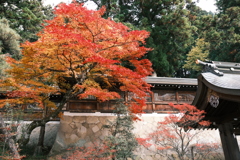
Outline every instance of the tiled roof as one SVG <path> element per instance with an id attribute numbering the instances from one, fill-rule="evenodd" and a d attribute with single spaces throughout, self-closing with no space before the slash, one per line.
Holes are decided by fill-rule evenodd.
<path id="1" fill-rule="evenodd" d="M 212 72 L 205 72 L 207 73 L 202 73 L 202 75 L 205 79 L 207 81 L 211 84 L 217 87 L 223 88 L 227 89 L 240 90 L 240 74 L 224 74 L 223 76 L 219 76 L 211 73 Z"/>
<path id="2" fill-rule="evenodd" d="M 189 78 L 180 78 L 164 77 L 147 77 L 146 80 L 147 83 L 152 84 L 164 84 L 179 85 L 196 85 L 197 87 L 197 79 Z"/>

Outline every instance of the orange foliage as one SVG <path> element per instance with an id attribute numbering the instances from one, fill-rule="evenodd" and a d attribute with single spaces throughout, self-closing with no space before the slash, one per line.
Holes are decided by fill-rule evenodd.
<path id="1" fill-rule="evenodd" d="M 173 123 L 179 123 L 180 125 L 185 127 L 185 129 L 187 128 L 191 129 L 191 125 L 195 125 L 205 127 L 209 126 L 211 123 L 208 121 L 203 120 L 205 116 L 205 112 L 204 110 L 200 110 L 195 107 L 195 106 L 188 104 L 181 104 L 177 105 L 173 104 L 169 104 L 169 105 L 178 110 L 181 115 L 177 120 L 175 117 L 175 121 L 173 118 L 170 118 L 176 122 Z"/>
<path id="2" fill-rule="evenodd" d="M 26 42 L 20 47 L 24 48 L 22 52 L 23 56 L 19 62 L 9 58 L 7 59 L 12 68 L 7 71 L 12 77 L 1 83 L 4 87 L 8 86 L 10 90 L 8 103 L 30 103 L 34 102 L 43 106 L 43 102 L 48 96 L 57 92 L 64 92 L 68 99 L 74 97 L 84 98 L 90 95 L 95 96 L 98 100 L 103 101 L 120 98 L 120 95 L 111 89 L 116 89 L 120 91 L 126 91 L 134 93 L 133 104 L 131 108 L 132 112 L 140 114 L 145 103 L 146 92 L 149 92 L 150 85 L 145 82 L 144 78 L 152 73 L 151 62 L 143 57 L 150 49 L 142 46 L 149 35 L 148 31 L 140 30 L 133 31 L 121 23 L 117 23 L 110 19 L 101 18 L 105 11 L 104 7 L 97 11 L 89 10 L 82 6 L 84 5 L 76 2 L 69 4 L 61 3 L 55 9 L 55 16 L 52 20 L 48 20 L 44 30 L 38 33 L 39 39 L 35 42 Z M 69 79 L 65 81 L 62 79 Z"/>

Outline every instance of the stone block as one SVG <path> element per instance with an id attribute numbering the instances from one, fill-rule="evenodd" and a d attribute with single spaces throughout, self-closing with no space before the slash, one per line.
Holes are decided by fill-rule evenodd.
<path id="1" fill-rule="evenodd" d="M 80 139 L 77 135 L 73 134 L 71 135 L 70 136 L 69 141 L 70 139 L 69 143 L 74 143 L 78 141 Z"/>
<path id="2" fill-rule="evenodd" d="M 92 136 L 94 133 L 91 128 L 87 128 L 87 134 L 88 136 Z"/>
<path id="3" fill-rule="evenodd" d="M 89 128 L 89 124 L 85 122 L 80 125 L 82 125 L 87 128 Z"/>
<path id="4" fill-rule="evenodd" d="M 103 124 L 105 125 L 109 124 L 109 121 L 112 122 L 117 118 L 113 116 L 105 116 L 107 117 L 103 116 L 105 117 L 99 117 L 99 121 Z"/>
<path id="5" fill-rule="evenodd" d="M 88 125 L 89 127 L 87 128 L 91 129 L 97 125 L 92 123 Z"/>
<path id="6" fill-rule="evenodd" d="M 87 134 L 87 128 L 83 126 L 81 126 L 81 127 L 77 129 L 77 133 L 76 133 L 79 138 L 84 138 Z"/>
<path id="7" fill-rule="evenodd" d="M 82 127 L 83 125 L 83 123 L 77 122 L 75 122 L 76 128 L 78 129 Z M 85 125 L 84 127 L 86 128 Z"/>
<path id="8" fill-rule="evenodd" d="M 61 132 L 66 133 L 71 133 L 73 129 L 72 128 L 69 124 L 70 123 L 62 122 L 61 121 L 60 130 Z"/>
<path id="9" fill-rule="evenodd" d="M 82 123 L 86 122 L 86 116 L 73 116 L 73 117 L 72 121 L 78 123 Z"/>
<path id="10" fill-rule="evenodd" d="M 64 115 L 61 119 L 61 124 L 62 122 L 71 123 L 72 122 L 72 118 L 74 117 L 70 116 L 66 116 Z"/>
<path id="11" fill-rule="evenodd" d="M 90 116 L 89 115 L 86 119 L 87 124 L 88 123 L 92 123 L 95 124 L 99 123 L 99 121 L 98 117 Z"/>
<path id="12" fill-rule="evenodd" d="M 99 131 L 100 130 L 98 126 L 96 124 L 92 129 L 93 132 L 95 133 Z"/>
<path id="13" fill-rule="evenodd" d="M 64 136 L 65 139 L 69 139 L 71 135 L 71 133 L 65 133 Z"/>
<path id="14" fill-rule="evenodd" d="M 75 122 L 71 122 L 70 124 L 69 122 L 69 125 L 72 129 L 73 130 L 77 128 L 77 127 Z"/>
<path id="15" fill-rule="evenodd" d="M 97 125 L 99 128 L 100 129 L 101 129 L 103 125 L 100 121 Z"/>

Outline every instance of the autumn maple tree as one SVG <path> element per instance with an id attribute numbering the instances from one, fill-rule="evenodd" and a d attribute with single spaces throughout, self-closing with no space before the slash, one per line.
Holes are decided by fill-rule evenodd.
<path id="1" fill-rule="evenodd" d="M 210 122 L 203 120 L 205 112 L 197 109 L 196 107 L 188 104 L 178 105 L 171 104 L 169 105 L 178 110 L 180 112 L 177 114 L 170 114 L 165 117 L 163 121 L 159 121 L 156 129 L 145 138 L 138 138 L 138 142 L 146 148 L 150 149 L 151 147 L 155 148 L 155 151 L 162 156 L 171 159 L 178 159 L 183 160 L 189 158 L 193 159 L 197 157 L 201 159 L 201 157 L 205 156 L 205 158 L 214 151 L 219 148 L 219 144 L 202 142 L 200 140 L 196 142 L 197 137 L 201 131 L 199 130 L 193 130 L 192 127 L 197 126 L 201 128 L 208 127 L 210 124 Z"/>
<path id="2" fill-rule="evenodd" d="M 8 58 L 11 68 L 7 71 L 11 77 L 0 84 L 8 88 L 7 99 L 1 101 L 2 107 L 6 104 L 14 106 L 24 104 L 34 104 L 42 108 L 50 110 L 41 120 L 34 120 L 28 127 L 22 143 L 26 143 L 31 131 L 38 126 L 43 126 L 51 119 L 56 117 L 60 112 L 68 100 L 72 98 L 77 98 L 81 99 L 90 96 L 95 96 L 97 100 L 102 102 L 108 100 L 120 98 L 119 91 L 133 92 L 132 102 L 128 103 L 131 113 L 142 113 L 142 108 L 145 104 L 145 97 L 149 91 L 150 85 L 145 82 L 144 78 L 152 73 L 151 62 L 143 57 L 150 49 L 143 46 L 145 40 L 149 35 L 148 31 L 140 30 L 131 30 L 126 26 L 121 23 L 117 23 L 109 18 L 107 19 L 101 18 L 106 8 L 102 7 L 99 11 L 89 10 L 78 3 L 74 2 L 70 4 L 61 3 L 55 9 L 55 16 L 52 20 L 48 20 L 46 25 L 42 31 L 38 33 L 39 39 L 35 42 L 25 42 L 22 46 L 22 59 L 18 61 Z M 62 98 L 60 104 L 57 106 L 49 100 L 50 95 L 61 94 Z"/>

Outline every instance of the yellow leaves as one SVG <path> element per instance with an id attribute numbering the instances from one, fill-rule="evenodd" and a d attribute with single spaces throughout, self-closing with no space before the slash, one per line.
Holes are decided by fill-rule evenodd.
<path id="1" fill-rule="evenodd" d="M 88 87 L 95 88 L 100 88 L 100 87 L 99 83 L 98 83 L 92 79 L 87 79 L 87 81 L 86 79 L 82 85 L 83 86 L 85 87 L 83 88 L 90 88 Z"/>
<path id="2" fill-rule="evenodd" d="M 55 103 L 51 101 L 48 99 L 44 100 L 46 99 L 41 100 L 43 101 L 44 107 L 46 107 L 51 110 L 55 110 L 57 108 Z"/>
<path id="3" fill-rule="evenodd" d="M 196 42 L 196 46 L 191 49 L 191 51 L 187 54 L 187 58 L 186 63 L 183 67 L 187 69 L 192 69 L 198 71 L 200 71 L 202 69 L 201 66 L 195 64 L 195 61 L 198 59 L 202 61 L 205 61 L 205 58 L 206 60 L 209 54 L 209 50 L 210 44 L 203 39 L 197 39 Z"/>

